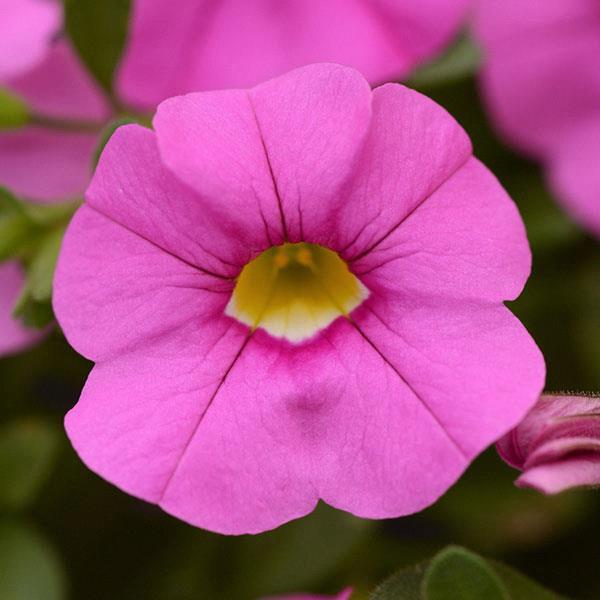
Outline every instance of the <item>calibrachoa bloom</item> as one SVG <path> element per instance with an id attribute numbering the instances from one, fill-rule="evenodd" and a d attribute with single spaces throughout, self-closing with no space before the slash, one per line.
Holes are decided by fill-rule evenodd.
<path id="1" fill-rule="evenodd" d="M 600 486 L 600 397 L 544 395 L 520 424 L 498 442 L 497 447 L 499 454 L 507 463 L 523 472 L 516 482 L 517 486 L 534 488 L 547 494 L 554 494 L 570 488 L 582 486 Z"/>
<path id="2" fill-rule="evenodd" d="M 393 517 L 418 511 L 436 500 L 458 477 L 476 454 L 516 424 L 537 399 L 544 381 L 544 362 L 533 340 L 502 302 L 518 296 L 530 271 L 530 253 L 520 215 L 495 178 L 473 156 L 468 136 L 442 108 L 420 94 L 394 83 L 373 90 L 355 70 L 333 65 L 312 65 L 248 90 L 196 93 L 162 102 L 151 130 L 134 125 L 120 128 L 107 145 L 89 190 L 65 237 L 55 279 L 54 308 L 67 338 L 76 349 L 96 363 L 78 403 L 66 417 L 67 433 L 84 463 L 117 486 L 197 526 L 225 533 L 260 532 L 311 512 L 319 499 L 363 517 Z"/>
<path id="3" fill-rule="evenodd" d="M 479 0 L 475 31 L 485 51 L 482 85 L 485 99 L 500 131 L 518 148 L 544 163 L 550 183 L 568 210 L 583 226 L 600 236 L 600 170 L 596 167 L 600 161 L 600 69 L 597 64 L 600 53 L 600 3 L 596 0 Z"/>
<path id="4" fill-rule="evenodd" d="M 341 63 L 361 70 L 372 83 L 396 80 L 406 75 L 417 65 L 429 59 L 449 41 L 465 18 L 470 0 L 309 0 L 288 0 L 278 3 L 268 0 L 222 0 L 218 2 L 191 0 L 133 0 L 132 28 L 119 79 L 119 89 L 123 98 L 133 105 L 151 108 L 166 97 L 190 91 L 248 87 L 302 65 L 322 61 Z"/>

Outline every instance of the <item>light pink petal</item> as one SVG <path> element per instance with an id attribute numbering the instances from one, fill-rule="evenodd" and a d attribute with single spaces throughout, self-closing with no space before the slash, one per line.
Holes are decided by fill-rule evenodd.
<path id="1" fill-rule="evenodd" d="M 582 426 L 586 427 L 589 422 L 585 420 L 585 415 L 600 412 L 600 400 L 583 396 L 569 396 L 543 395 L 533 408 L 515 429 L 499 440 L 496 447 L 500 455 L 507 463 L 516 468 L 522 468 L 530 453 L 534 450 L 537 443 L 552 436 L 545 433 L 549 430 L 560 433 L 565 431 L 573 433 L 575 425 L 575 431 L 581 434 Z M 576 417 L 580 415 L 584 415 L 582 424 Z"/>
<path id="2" fill-rule="evenodd" d="M 392 517 L 415 512 L 435 501 L 456 479 L 467 463 L 435 420 L 388 364 L 370 346 L 350 323 L 340 318 L 322 337 L 305 346 L 291 346 L 285 342 L 276 342 L 259 329 L 238 358 L 178 465 L 160 505 L 167 511 L 195 525 L 227 533 L 257 532 L 311 511 L 318 497 L 334 506 L 368 518 Z"/>
<path id="3" fill-rule="evenodd" d="M 437 418 L 449 437 L 467 458 L 471 458 L 516 425 L 537 400 L 544 384 L 545 372 L 543 357 L 532 339 L 517 319 L 503 306 L 496 306 L 486 303 L 419 295 L 413 292 L 399 296 L 373 294 L 355 314 L 356 324 L 378 350 L 401 375 L 414 392 Z"/>
<path id="4" fill-rule="evenodd" d="M 9 78 L 22 73 L 33 67 L 43 60 L 50 46 L 53 37 L 59 29 L 62 21 L 62 12 L 60 3 L 53 0 L 0 0 L 0 82 L 5 83 Z"/>
<path id="5" fill-rule="evenodd" d="M 569 437 L 565 436 L 549 439 L 542 443 L 538 443 L 528 458 L 522 470 L 527 471 L 538 466 L 552 463 L 569 458 L 569 456 L 597 453 L 600 457 L 600 436 L 597 434 L 600 427 L 596 422 L 594 437 L 585 436 L 577 437 L 573 436 Z M 600 414 L 595 420 L 600 421 Z"/>
<path id="6" fill-rule="evenodd" d="M 94 361 L 103 360 L 128 350 L 149 344 L 149 340 L 163 336 L 185 324 L 199 327 L 214 315 L 221 315 L 229 298 L 232 285 L 202 272 L 135 233 L 99 213 L 89 206 L 83 206 L 73 219 L 64 240 L 54 282 L 53 305 L 59 322 L 70 343 L 81 353 Z"/>
<path id="7" fill-rule="evenodd" d="M 272 175 L 276 185 L 276 192 L 283 214 L 286 236 L 290 241 L 313 240 L 316 227 L 331 229 L 330 214 L 345 203 L 343 186 L 356 169 L 359 155 L 365 140 L 371 117 L 371 91 L 365 79 L 355 70 L 329 64 L 320 64 L 299 69 L 257 87 L 248 93 Z"/>
<path id="8" fill-rule="evenodd" d="M 229 222 L 207 197 L 199 194 L 176 178 L 161 162 L 154 132 L 137 125 L 128 125 L 118 129 L 105 148 L 86 196 L 87 203 L 93 208 L 169 252 L 205 271 L 227 279 L 233 279 L 245 264 L 269 244 L 262 221 L 255 224 L 256 229 L 252 230 L 252 224 L 234 215 L 234 226 Z M 223 177 L 228 170 L 223 166 Z"/>
<path id="9" fill-rule="evenodd" d="M 515 205 L 495 178 L 479 161 L 472 157 L 468 161 L 404 215 L 400 215 L 396 228 L 382 230 L 391 232 L 367 254 L 349 262 L 353 270 L 370 290 L 384 297 L 394 296 L 409 299 L 412 294 L 427 294 L 439 298 L 439 302 L 460 298 L 476 300 L 499 301 L 514 299 L 519 295 L 530 272 L 531 257 L 524 227 Z"/>
<path id="10" fill-rule="evenodd" d="M 108 103 L 99 87 L 87 72 L 67 40 L 62 38 L 53 44 L 43 62 L 29 71 L 7 82 L 7 87 L 24 99 L 36 114 L 60 119 L 88 121 L 103 121 L 111 115 Z M 50 0 L 38 0 L 46 2 Z"/>
<path id="11" fill-rule="evenodd" d="M 38 330 L 27 328 L 11 315 L 24 283 L 24 276 L 17 262 L 7 262 L 0 264 L 0 356 L 14 353 L 23 350 L 40 339 L 43 334 Z"/>
<path id="12" fill-rule="evenodd" d="M 154 122 L 161 154 L 166 165 L 205 199 L 227 228 L 246 231 L 249 246 L 258 248 L 281 243 L 285 237 L 294 242 L 302 237 L 303 224 L 322 223 L 331 206 L 338 206 L 344 201 L 341 187 L 351 172 L 368 126 L 370 113 L 370 91 L 364 79 L 353 70 L 333 65 L 314 65 L 297 70 L 248 92 L 236 91 L 195 94 L 169 100 L 160 105 Z"/>
<path id="13" fill-rule="evenodd" d="M 40 201 L 64 200 L 81 196 L 86 188 L 91 172 L 93 154 L 98 142 L 96 135 L 89 133 L 77 133 L 46 129 L 39 127 L 28 127 L 21 130 L 0 132 L 0 185 L 7 187 L 19 196 Z"/>
<path id="14" fill-rule="evenodd" d="M 482 77 L 483 91 L 496 125 L 516 146 L 534 155 L 541 156 L 561 144 L 563 135 L 583 117 L 600 114 L 600 73 L 596 58 L 600 53 L 600 5 L 594 0 L 577 0 L 573 2 L 537 0 L 528 2 L 495 0 L 481 0 L 475 29 L 486 53 Z"/>
<path id="15" fill-rule="evenodd" d="M 567 209 L 582 226 L 600 236 L 600 170 L 598 166 L 600 162 L 600 98 L 597 116 L 589 121 L 585 120 L 579 125 L 564 135 L 559 146 L 549 154 L 548 167 L 548 175 L 551 185 Z"/>
<path id="16" fill-rule="evenodd" d="M 159 106 L 154 122 L 160 154 L 164 164 L 201 196 L 207 209 L 220 220 L 224 228 L 233 237 L 243 236 L 247 244 L 256 253 L 269 246 L 282 243 L 284 238 L 280 213 L 274 185 L 253 110 L 246 91 L 231 90 L 223 92 L 210 92 L 169 99 Z"/>
<path id="17" fill-rule="evenodd" d="M 199 314 L 197 322 L 189 321 L 176 328 L 171 328 L 136 347 L 135 351 L 96 365 L 90 375 L 78 403 L 66 416 L 65 425 L 72 444 L 87 466 L 125 491 L 150 502 L 159 502 L 186 445 L 219 387 L 224 375 L 242 346 L 246 335 L 242 328 L 222 318 L 210 318 L 205 312 Z M 203 489 L 218 484 L 213 481 L 201 481 Z"/>
<path id="18" fill-rule="evenodd" d="M 544 464 L 526 471 L 517 479 L 516 484 L 520 487 L 532 488 L 547 494 L 555 494 L 571 488 L 585 486 L 600 486 L 600 453 L 595 453 L 588 455 L 578 455 L 554 463 Z"/>
<path id="19" fill-rule="evenodd" d="M 542 30 L 550 34 L 558 28 L 581 23 L 598 14 L 598 5 L 597 0 L 526 0 L 478 0 L 474 14 L 474 19 L 477 32 L 487 44 L 498 44 L 504 42 L 510 43 L 514 38 L 534 34 Z"/>
<path id="20" fill-rule="evenodd" d="M 191 91 L 249 87 L 303 65 L 324 61 L 344 64 L 359 69 L 373 83 L 403 76 L 418 63 L 432 56 L 455 32 L 466 12 L 469 0 L 405 0 L 401 2 L 390 0 L 293 0 L 275 5 L 268 0 L 225 0 L 218 2 L 187 0 L 179 2 L 177 11 L 165 0 L 137 0 L 133 6 L 132 29 L 118 81 L 120 91 L 124 98 L 135 105 L 150 107 L 167 97 Z"/>
<path id="21" fill-rule="evenodd" d="M 366 252 L 401 223 L 403 219 L 422 203 L 460 168 L 471 155 L 471 144 L 465 132 L 445 110 L 423 95 L 397 84 L 390 84 L 374 89 L 372 103 L 373 115 L 368 136 L 350 179 L 339 200 L 331 205 L 327 219 L 315 223 L 308 221 L 304 227 L 314 240 L 339 250 L 347 260 Z"/>

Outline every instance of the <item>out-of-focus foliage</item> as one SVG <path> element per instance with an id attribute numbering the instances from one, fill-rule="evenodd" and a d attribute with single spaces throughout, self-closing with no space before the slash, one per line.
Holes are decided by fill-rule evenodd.
<path id="1" fill-rule="evenodd" d="M 42 536 L 30 527 L 13 520 L 0 520 L 0 597 L 4 600 L 63 600 L 66 596 L 66 584 L 62 564 L 55 551 Z"/>
<path id="2" fill-rule="evenodd" d="M 38 418 L 25 418 L 18 421 L 9 423 L 0 427 L 0 510 L 14 510 L 24 508 L 33 501 L 41 486 L 45 482 L 49 475 L 55 459 L 61 433 L 54 425 Z"/>
<path id="3" fill-rule="evenodd" d="M 15 95 L 4 89 L 0 88 L 0 130 L 20 127 L 26 124 L 30 117 L 28 109 L 25 103 Z"/>
<path id="4" fill-rule="evenodd" d="M 375 590 L 371 596 L 371 600 L 557 600 L 561 600 L 560 596 L 544 588 L 535 582 L 503 564 L 485 559 L 461 547 L 451 546 L 440 552 L 429 561 L 421 563 L 413 567 L 403 569 L 388 579 Z"/>
<path id="5" fill-rule="evenodd" d="M 64 0 L 66 28 L 69 35 L 83 61 L 100 84 L 108 91 L 112 91 L 113 77 L 121 55 L 126 39 L 131 0 Z M 175 4 L 172 10 L 176 10 Z"/>
<path id="6" fill-rule="evenodd" d="M 57 259 L 65 229 L 79 203 L 69 202 L 58 204 L 40 204 L 26 203 L 17 199 L 4 189 L 0 188 L 0 261 L 10 257 L 19 259 L 25 268 L 26 274 L 26 282 L 14 310 L 14 315 L 22 320 L 27 326 L 42 328 L 53 320 L 51 305 L 52 281 Z"/>

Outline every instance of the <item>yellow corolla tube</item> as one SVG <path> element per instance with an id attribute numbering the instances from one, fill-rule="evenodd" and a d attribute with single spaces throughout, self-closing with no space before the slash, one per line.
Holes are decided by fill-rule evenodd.
<path id="1" fill-rule="evenodd" d="M 311 337 L 341 316 L 346 316 L 368 297 L 369 291 L 350 271 L 347 265 L 335 252 L 318 245 L 306 243 L 288 243 L 267 249 L 244 267 L 238 278 L 231 299 L 226 308 L 226 314 L 255 329 L 260 327 L 275 337 L 284 338 L 291 342 L 301 342 Z"/>

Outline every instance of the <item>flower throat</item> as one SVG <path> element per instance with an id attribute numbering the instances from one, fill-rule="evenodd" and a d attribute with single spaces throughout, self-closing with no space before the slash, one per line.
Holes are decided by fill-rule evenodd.
<path id="1" fill-rule="evenodd" d="M 368 297 L 369 292 L 350 271 L 346 263 L 334 252 L 319 245 L 306 243 L 288 243 L 270 248 L 245 265 L 238 277 L 231 299 L 226 309 L 226 313 L 252 328 L 262 328 L 273 336 L 297 343 L 306 340 L 329 325 L 340 316 L 346 316 Z"/>

